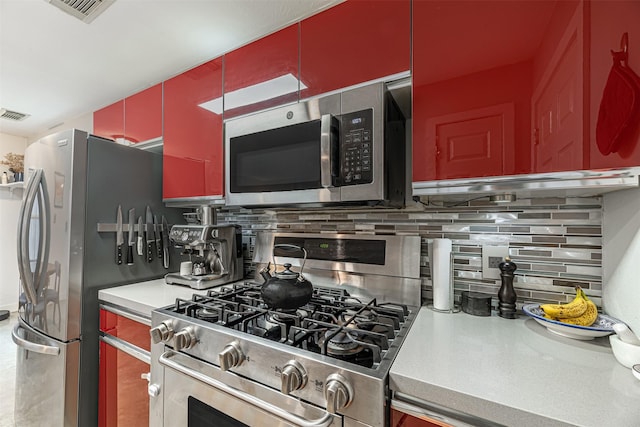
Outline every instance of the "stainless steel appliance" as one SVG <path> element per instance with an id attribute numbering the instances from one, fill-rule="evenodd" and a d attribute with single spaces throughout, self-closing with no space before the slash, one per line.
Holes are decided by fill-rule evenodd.
<path id="1" fill-rule="evenodd" d="M 391 205 L 403 205 L 405 195 L 405 119 L 384 83 L 373 84 L 232 120 L 225 122 L 226 205 L 257 206 L 346 203 L 351 202 L 386 202 Z"/>
<path id="2" fill-rule="evenodd" d="M 312 300 L 298 308 L 269 310 L 262 297 L 262 278 L 258 274 L 255 282 L 240 282 L 215 288 L 204 295 L 195 295 L 189 300 L 178 299 L 173 305 L 153 311 L 151 335 L 150 424 L 156 426 L 240 426 L 251 425 L 294 426 L 385 426 L 389 418 L 388 371 L 413 321 L 420 303 L 420 283 L 419 272 L 420 240 L 419 236 L 381 236 L 261 233 L 257 237 L 254 260 L 259 269 L 266 268 L 271 260 L 279 265 L 289 262 L 291 270 L 301 271 L 303 255 L 298 252 L 274 249 L 274 245 L 293 245 L 305 248 L 304 276 L 314 287 Z"/>
<path id="3" fill-rule="evenodd" d="M 185 225 L 174 225 L 171 229 L 169 236 L 170 241 L 183 250 L 189 257 L 192 263 L 192 268 L 190 274 L 170 273 L 165 276 L 165 281 L 169 284 L 187 285 L 195 289 L 204 289 L 240 280 L 244 277 L 243 266 L 242 243 L 241 227 L 236 225 L 210 225 L 189 224 Z"/>
<path id="4" fill-rule="evenodd" d="M 114 225 L 119 207 L 138 208 L 140 213 L 147 204 L 157 214 L 163 214 L 172 223 L 182 220 L 182 209 L 164 209 L 162 202 L 162 155 L 124 146 L 77 130 L 70 130 L 40 139 L 27 147 L 25 155 L 26 183 L 18 226 L 18 260 L 21 285 L 19 305 L 19 321 L 11 334 L 17 347 L 15 410 L 16 426 L 92 426 L 97 424 L 98 390 L 99 309 L 97 295 L 100 288 L 160 277 L 167 273 L 161 260 L 154 255 L 151 263 L 145 257 L 133 256 L 131 265 L 117 261 L 116 249 L 122 247 L 122 232 L 115 233 L 125 227 L 121 219 L 111 232 L 98 232 L 98 222 Z"/>

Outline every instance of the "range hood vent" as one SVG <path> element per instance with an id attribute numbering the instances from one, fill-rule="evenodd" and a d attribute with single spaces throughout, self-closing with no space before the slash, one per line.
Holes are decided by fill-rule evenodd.
<path id="1" fill-rule="evenodd" d="M 518 175 L 469 179 L 457 179 L 412 183 L 413 196 L 429 196 L 435 200 L 458 200 L 478 196 L 488 196 L 507 193 L 515 195 L 518 199 L 536 197 L 589 197 L 598 196 L 609 192 L 640 187 L 640 168 L 631 168 L 587 170 L 563 172 Z"/>
<path id="2" fill-rule="evenodd" d="M 90 23 L 113 3 L 116 0 L 45 0 L 60 9 L 86 23 Z"/>
<path id="3" fill-rule="evenodd" d="M 0 118 L 1 118 L 14 121 L 21 121 L 30 116 L 28 115 L 30 114 L 26 114 L 1 108 L 0 109 Z"/>

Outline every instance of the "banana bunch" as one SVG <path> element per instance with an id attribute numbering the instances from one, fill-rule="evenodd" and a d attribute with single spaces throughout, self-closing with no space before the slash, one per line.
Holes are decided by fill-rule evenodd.
<path id="1" fill-rule="evenodd" d="M 544 317 L 550 319 L 573 325 L 585 326 L 589 326 L 593 324 L 597 318 L 598 314 L 596 305 L 586 296 L 581 288 L 577 286 L 576 291 L 576 297 L 570 303 L 564 304 L 543 304 L 540 306 L 545 313 Z"/>

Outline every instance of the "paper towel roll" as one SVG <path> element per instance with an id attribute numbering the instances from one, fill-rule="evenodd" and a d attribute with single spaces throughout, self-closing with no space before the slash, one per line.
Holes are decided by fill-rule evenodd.
<path id="1" fill-rule="evenodd" d="M 454 305 L 453 292 L 453 285 L 451 267 L 452 240 L 448 239 L 433 239 L 432 243 L 428 245 L 433 291 L 433 307 L 437 310 L 447 311 L 453 309 Z"/>

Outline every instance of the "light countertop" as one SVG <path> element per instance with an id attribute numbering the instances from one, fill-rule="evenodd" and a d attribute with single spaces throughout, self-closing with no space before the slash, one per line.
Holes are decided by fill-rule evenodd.
<path id="1" fill-rule="evenodd" d="M 610 347 L 608 337 L 598 338 L 592 341 L 581 341 L 554 335 L 525 314 L 514 320 L 506 319 L 497 316 L 485 317 L 472 316 L 463 312 L 453 314 L 436 312 L 422 307 L 392 366 L 390 374 L 390 388 L 432 403 L 504 425 L 524 427 L 529 426 L 640 426 L 640 381 L 634 378 L 630 370 L 616 362 Z"/>
<path id="2" fill-rule="evenodd" d="M 206 294 L 208 290 L 197 290 L 186 286 L 166 284 L 164 278 L 142 282 L 100 290 L 98 294 L 98 299 L 102 302 L 106 302 L 120 307 L 146 318 L 150 319 L 152 310 L 173 304 L 177 298 L 191 299 L 193 293 Z"/>

